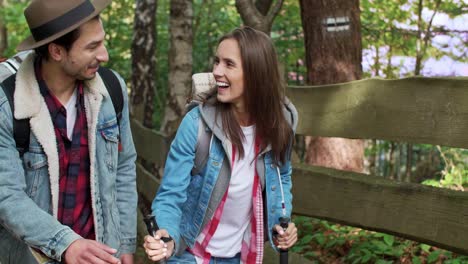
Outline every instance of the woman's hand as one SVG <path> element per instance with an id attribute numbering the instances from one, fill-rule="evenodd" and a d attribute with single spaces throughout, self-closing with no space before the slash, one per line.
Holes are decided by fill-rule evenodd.
<path id="1" fill-rule="evenodd" d="M 274 225 L 274 230 L 278 233 L 275 237 L 274 241 L 276 246 L 280 249 L 284 249 L 285 250 L 290 248 L 296 243 L 297 239 L 297 229 L 294 223 L 292 222 L 288 224 L 288 228 L 285 230 L 279 225 Z"/>
<path id="2" fill-rule="evenodd" d="M 169 258 L 172 254 L 174 250 L 174 241 L 172 240 L 166 244 L 160 237 L 169 237 L 167 230 L 163 229 L 159 229 L 156 233 L 155 237 L 149 236 L 150 235 L 145 236 L 143 246 L 147 255 L 150 260 L 154 261 L 158 261 L 165 258 Z"/>

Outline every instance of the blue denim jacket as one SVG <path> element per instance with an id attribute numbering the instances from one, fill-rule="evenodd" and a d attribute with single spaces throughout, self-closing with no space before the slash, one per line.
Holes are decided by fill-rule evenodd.
<path id="1" fill-rule="evenodd" d="M 38 263 L 33 260 L 29 247 L 35 248 L 54 261 L 60 261 L 63 253 L 70 244 L 81 237 L 56 220 L 58 199 L 58 179 L 59 171 L 57 150 L 53 125 L 46 105 L 40 93 L 34 75 L 32 62 L 34 53 L 23 62 L 17 74 L 14 98 L 16 118 L 30 118 L 31 133 L 29 150 L 20 159 L 13 136 L 13 114 L 2 88 L 0 91 L 0 263 Z M 96 236 L 96 240 L 120 251 L 116 255 L 134 252 L 136 245 L 136 214 L 137 198 L 135 164 L 136 154 L 130 130 L 127 93 L 124 81 L 118 75 L 124 97 L 124 104 L 119 132 L 115 113 L 111 99 L 100 77 L 96 76 L 93 80 L 85 82 L 85 106 L 88 125 L 91 168 L 90 169 L 92 204 Z M 119 137 L 121 141 L 122 151 L 118 151 Z"/>
<path id="2" fill-rule="evenodd" d="M 232 144 L 224 134 L 222 128 L 221 119 L 216 118 L 215 107 L 205 104 L 190 111 L 184 118 L 171 145 L 165 166 L 164 174 L 160 188 L 152 204 L 152 210 L 157 220 L 159 227 L 166 229 L 176 242 L 176 255 L 181 255 L 187 247 L 193 247 L 198 236 L 212 217 L 229 185 L 231 166 Z M 256 162 L 257 171 L 260 177 L 264 195 L 266 220 L 265 228 L 268 233 L 268 238 L 272 243 L 272 230 L 274 225 L 279 223 L 279 217 L 284 216 L 290 216 L 292 208 L 291 181 L 292 166 L 289 159 L 277 169 L 271 152 L 268 147 L 258 158 Z M 198 128 L 200 123 L 202 117 L 206 125 L 212 132 L 212 137 L 210 145 L 208 160 L 205 166 L 198 175 L 191 176 L 191 171 L 193 166 L 197 141 Z M 288 110 L 284 110 L 286 119 L 290 121 L 291 125 L 294 130 L 297 124 L 297 112 L 293 105 L 287 100 Z M 281 185 L 284 193 L 286 209 L 283 216 Z"/>

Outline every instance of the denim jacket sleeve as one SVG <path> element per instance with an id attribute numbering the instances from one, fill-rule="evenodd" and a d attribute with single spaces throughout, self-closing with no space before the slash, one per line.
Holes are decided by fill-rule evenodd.
<path id="1" fill-rule="evenodd" d="M 152 209 L 153 213 L 156 217 L 159 227 L 166 229 L 175 241 L 176 248 L 180 247 L 180 229 L 182 213 L 182 207 L 187 198 L 187 188 L 190 182 L 191 172 L 194 163 L 195 147 L 197 140 L 199 111 L 196 107 L 186 115 L 182 121 L 179 127 L 175 137 L 171 145 L 165 165 L 165 170 L 161 185 L 155 198 L 152 204 Z"/>
<path id="2" fill-rule="evenodd" d="M 2 90 L 0 88 L 0 221 L 3 227 L 15 236 L 21 239 L 30 246 L 40 250 L 49 257 L 58 260 L 60 260 L 63 253 L 70 244 L 81 237 L 75 233 L 68 227 L 61 224 L 51 215 L 37 206 L 25 192 L 26 185 L 24 172 L 21 159 L 20 159 L 13 136 L 13 118 L 9 104 Z"/>
<path id="3" fill-rule="evenodd" d="M 279 167 L 280 177 L 283 188 L 285 204 L 285 216 L 291 218 L 292 210 L 292 183 L 291 178 L 292 174 L 291 155 L 291 150 L 289 150 L 289 155 L 287 155 L 286 161 Z M 272 239 L 273 237 L 273 229 L 274 225 L 279 224 L 279 217 L 283 216 L 282 212 L 277 211 L 278 213 L 274 217 L 273 222 L 273 226 L 269 226 L 269 232 L 270 242 L 273 249 L 278 250 L 274 244 Z"/>
<path id="4" fill-rule="evenodd" d="M 292 175 L 292 171 L 291 156 L 292 158 L 294 136 L 293 135 L 290 139 L 290 143 L 287 152 L 284 164 L 281 164 L 280 168 L 279 169 L 281 177 L 281 182 L 283 186 L 284 196 L 285 202 L 286 216 L 290 218 L 291 218 L 292 210 L 292 183 L 291 179 Z M 294 127 L 293 130 L 295 129 Z"/>
<path id="5" fill-rule="evenodd" d="M 117 173 L 116 192 L 117 195 L 116 200 L 120 216 L 121 244 L 119 251 L 121 254 L 134 253 L 136 249 L 136 233 L 137 219 L 136 215 L 138 194 L 137 196 L 136 181 L 136 168 L 135 164 L 136 158 L 136 153 L 130 128 L 129 115 L 127 88 L 124 81 L 118 74 L 114 72 L 118 77 L 122 90 L 124 102 L 120 122 L 120 141 L 123 151 L 119 152 Z"/>

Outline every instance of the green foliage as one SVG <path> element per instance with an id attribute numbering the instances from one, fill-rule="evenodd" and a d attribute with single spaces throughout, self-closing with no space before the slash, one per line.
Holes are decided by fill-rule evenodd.
<path id="1" fill-rule="evenodd" d="M 295 216 L 293 220 L 298 228 L 299 236 L 299 240 L 291 250 L 302 255 L 308 259 L 322 263 L 390 263 L 441 263 L 440 261 L 444 261 L 443 263 L 467 263 L 468 256 L 462 256 L 424 244 L 403 239 L 392 235 L 368 231 L 357 228 L 330 223 L 326 221 L 302 216 Z"/>
<path id="2" fill-rule="evenodd" d="M 441 172 L 441 179 L 430 179 L 423 182 L 424 184 L 436 187 L 441 187 L 464 191 L 468 186 L 468 169 L 467 165 L 468 159 L 468 150 L 462 149 L 458 149 L 436 146 L 442 158 L 445 165 L 443 170 Z"/>
<path id="3" fill-rule="evenodd" d="M 444 1 L 438 6 L 434 3 L 438 1 L 423 1 L 423 18 L 419 24 L 418 16 L 419 10 L 418 1 L 398 0 L 387 1 L 381 0 L 360 0 L 363 48 L 365 52 L 370 54 L 372 61 L 367 63 L 370 67 L 370 72 L 366 72 L 364 76 L 384 76 L 388 78 L 394 78 L 402 75 L 415 75 L 414 65 L 398 64 L 401 57 L 414 58 L 420 55 L 423 60 L 430 58 L 439 59 L 446 56 L 460 62 L 467 61 L 465 40 L 463 33 L 452 32 L 443 25 L 429 24 L 430 18 L 433 14 L 444 14 L 453 19 L 462 15 L 464 2 L 455 0 Z M 442 37 L 446 36 L 450 38 L 450 49 L 447 43 L 439 44 L 431 41 L 437 36 Z M 423 39 L 428 36 L 427 44 Z M 425 72 L 425 74 L 439 74 Z"/>
<path id="4" fill-rule="evenodd" d="M 106 8 L 104 12 L 100 15 L 106 32 L 106 45 L 110 58 L 107 66 L 119 72 L 123 77 L 123 78 L 129 82 L 131 75 L 131 46 L 133 30 L 133 17 L 135 6 L 134 0 L 121 0 L 117 1 L 113 1 L 110 7 Z"/>
<path id="5" fill-rule="evenodd" d="M 0 9 L 0 16 L 2 16 L 7 29 L 8 46 L 4 54 L 0 54 L 0 56 L 9 57 L 16 53 L 16 46 L 23 40 L 30 35 L 30 33 L 25 19 L 23 13 L 24 8 L 26 7 L 26 3 L 20 2 L 9 2 L 5 7 Z"/>
<path id="6" fill-rule="evenodd" d="M 278 58 L 284 70 L 284 77 L 288 84 L 295 85 L 305 85 L 307 70 L 305 63 L 305 59 L 304 36 L 302 26 L 301 17 L 297 14 L 300 14 L 300 10 L 299 1 L 295 0 L 285 0 L 282 9 L 274 21 L 272 28 L 271 36 L 275 46 L 278 56 Z"/>

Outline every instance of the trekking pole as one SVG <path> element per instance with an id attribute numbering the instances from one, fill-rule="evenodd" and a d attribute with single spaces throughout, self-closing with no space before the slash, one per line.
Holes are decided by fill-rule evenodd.
<path id="1" fill-rule="evenodd" d="M 280 264 L 288 264 L 288 249 L 280 249 Z M 279 217 L 280 225 L 283 229 L 285 231 L 287 230 L 290 219 L 289 217 Z"/>
<path id="2" fill-rule="evenodd" d="M 156 220 L 154 215 L 148 215 L 144 217 L 144 221 L 146 225 L 148 233 L 152 236 L 155 237 L 156 233 L 159 229 L 158 224 L 157 226 Z M 161 237 L 161 240 L 166 243 L 172 240 L 172 238 L 170 237 Z M 157 262 L 160 264 L 166 264 L 166 259 L 164 258 L 160 260 Z"/>

